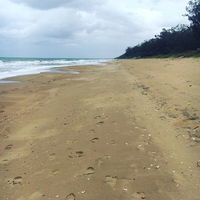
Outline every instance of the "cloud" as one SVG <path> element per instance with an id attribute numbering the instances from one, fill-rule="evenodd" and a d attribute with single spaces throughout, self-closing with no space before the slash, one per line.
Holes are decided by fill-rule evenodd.
<path id="1" fill-rule="evenodd" d="M 177 0 L 176 2 L 171 0 L 93 0 L 8 0 L 0 1 L 0 56 L 17 56 L 74 57 L 114 57 L 120 55 L 126 47 L 134 45 L 152 37 L 160 31 L 163 27 L 167 28 L 175 25 L 179 23 L 187 23 L 187 21 L 182 15 L 185 11 L 187 0 Z"/>
<path id="2" fill-rule="evenodd" d="M 39 9 L 45 10 L 52 9 L 59 7 L 72 7 L 80 9 L 90 9 L 99 5 L 103 3 L 102 2 L 98 0 L 10 0 L 15 3 L 20 3 L 26 5 L 27 5 L 34 8 Z"/>
<path id="3" fill-rule="evenodd" d="M 68 4 L 70 4 L 74 1 L 72 0 L 12 0 L 12 2 L 16 3 L 20 4 L 19 3 L 27 5 L 34 8 L 41 9 L 50 9 L 62 6 Z"/>

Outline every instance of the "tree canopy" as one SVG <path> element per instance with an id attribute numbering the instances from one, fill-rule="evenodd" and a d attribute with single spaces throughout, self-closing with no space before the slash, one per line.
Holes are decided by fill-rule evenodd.
<path id="1" fill-rule="evenodd" d="M 187 15 L 186 15 L 191 23 L 191 26 L 193 30 L 196 37 L 200 38 L 200 0 L 195 0 L 193 1 L 189 1 L 189 3 L 187 7 L 186 6 L 187 13 L 188 11 Z"/>
<path id="2" fill-rule="evenodd" d="M 118 58 L 129 58 L 142 57 L 159 56 L 157 55 L 175 54 L 180 53 L 188 51 L 192 51 L 197 50 L 200 46 L 200 0 L 190 0 L 186 9 L 187 13 L 186 15 L 191 23 L 190 26 L 184 25 L 178 25 L 169 29 L 163 29 L 160 34 L 156 35 L 153 39 L 151 39 L 133 47 L 128 47 L 126 50 L 125 54 L 124 54 Z"/>

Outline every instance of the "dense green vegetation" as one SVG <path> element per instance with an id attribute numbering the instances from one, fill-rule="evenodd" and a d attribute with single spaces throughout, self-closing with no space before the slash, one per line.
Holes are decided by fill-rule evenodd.
<path id="1" fill-rule="evenodd" d="M 191 0 L 186 8 L 187 14 L 184 16 L 187 16 L 190 22 L 190 26 L 184 25 L 179 25 L 170 29 L 163 29 L 161 33 L 154 38 L 144 42 L 134 47 L 128 47 L 125 53 L 118 58 L 127 58 L 150 57 L 160 57 L 183 56 L 200 56 L 200 0 Z"/>

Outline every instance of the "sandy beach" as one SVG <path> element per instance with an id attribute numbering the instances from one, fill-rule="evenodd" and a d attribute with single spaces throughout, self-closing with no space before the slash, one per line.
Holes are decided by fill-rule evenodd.
<path id="1" fill-rule="evenodd" d="M 11 84 L 0 84 L 0 200 L 139 200 L 143 199 L 150 200 L 200 200 L 200 59 L 186 58 L 178 59 L 149 59 L 127 60 L 116 60 L 104 66 L 81 66 L 62 68 L 64 70 L 81 72 L 79 74 L 45 73 L 14 78 L 19 83 Z"/>

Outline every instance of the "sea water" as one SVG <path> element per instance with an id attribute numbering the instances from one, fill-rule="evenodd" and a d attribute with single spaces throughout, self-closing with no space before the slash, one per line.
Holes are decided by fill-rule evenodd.
<path id="1" fill-rule="evenodd" d="M 111 60 L 112 59 L 92 59 L 86 58 L 88 59 L 78 58 L 16 58 L 0 57 L 0 80 L 11 77 L 23 75 L 36 74 L 43 72 L 53 72 L 54 69 L 58 67 L 72 66 L 83 65 L 103 65 L 107 62 Z"/>

